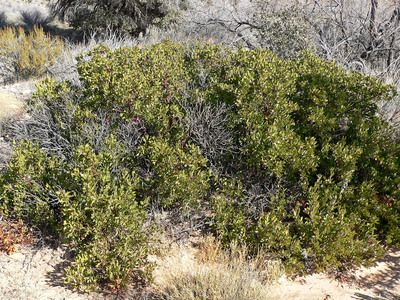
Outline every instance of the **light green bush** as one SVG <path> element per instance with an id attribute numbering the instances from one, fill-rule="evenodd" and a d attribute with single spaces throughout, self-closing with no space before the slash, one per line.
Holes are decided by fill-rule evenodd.
<path id="1" fill-rule="evenodd" d="M 179 204 L 183 206 L 199 206 L 201 200 L 205 198 L 209 188 L 208 183 L 209 178 L 208 173 L 204 171 L 207 161 L 201 154 L 201 150 L 192 144 L 186 146 L 187 149 L 182 149 L 180 145 L 170 145 L 160 137 L 147 139 L 141 149 L 150 161 L 153 168 L 157 175 L 150 183 L 151 189 L 158 193 L 155 195 L 149 190 L 149 198 L 156 196 L 162 199 L 163 206 L 170 206 L 174 204 Z"/>
<path id="2" fill-rule="evenodd" d="M 133 172 L 126 170 L 120 171 L 117 177 L 113 171 L 115 158 L 108 152 L 104 152 L 97 155 L 87 145 L 78 147 L 75 152 L 75 167 L 67 173 L 76 187 L 74 191 L 60 191 L 60 198 L 62 209 L 63 222 L 62 226 L 64 238 L 72 245 L 72 249 L 76 250 L 75 261 L 66 271 L 66 280 L 74 286 L 83 289 L 96 289 L 101 284 L 105 284 L 113 290 L 118 291 L 125 288 L 133 280 L 147 280 L 151 278 L 151 266 L 147 260 L 149 251 L 150 234 L 153 229 L 144 227 L 146 215 L 143 204 L 136 199 L 136 192 L 140 178 Z M 115 141 L 110 141 L 111 147 Z"/>
<path id="3" fill-rule="evenodd" d="M 135 199 L 163 206 L 168 209 L 200 207 L 211 212 L 213 229 L 228 248 L 232 240 L 245 244 L 255 253 L 260 249 L 281 260 L 289 271 L 301 272 L 325 270 L 357 264 L 383 252 L 381 246 L 399 245 L 400 239 L 399 169 L 400 149 L 392 128 L 378 116 L 377 102 L 390 100 L 395 93 L 394 88 L 355 72 L 347 72 L 333 63 L 324 61 L 306 52 L 294 60 L 283 60 L 266 50 L 239 50 L 235 52 L 218 46 L 174 44 L 168 41 L 162 44 L 141 48 L 122 48 L 114 51 L 102 46 L 77 59 L 83 89 L 74 88 L 68 83 L 43 82 L 31 103 L 33 112 L 47 106 L 45 115 L 58 126 L 50 126 L 49 135 L 63 138 L 71 154 L 54 151 L 60 144 L 52 144 L 36 135 L 37 146 L 29 146 L 24 142 L 18 146 L 10 170 L 2 177 L 2 207 L 15 210 L 32 195 L 55 194 L 59 202 L 54 206 L 44 206 L 50 219 L 63 221 L 60 231 L 76 247 L 76 262 L 68 271 L 69 280 L 77 286 L 91 288 L 105 282 L 117 289 L 127 284 L 140 266 L 145 267 L 148 250 L 148 230 L 143 228 L 146 205 Z M 33 186 L 25 183 L 23 173 L 36 171 L 37 165 L 31 161 L 40 163 Z M 228 132 L 223 141 L 216 143 L 212 141 L 215 132 Z M 198 122 L 210 119 L 210 113 L 218 119 L 214 122 Z M 228 145 L 228 150 L 220 154 L 221 145 Z M 150 273 L 144 273 L 139 278 L 148 278 Z"/>
<path id="4" fill-rule="evenodd" d="M 59 201 L 57 195 L 57 186 L 64 184 L 63 172 L 60 168 L 60 162 L 55 158 L 51 159 L 42 151 L 38 145 L 28 141 L 23 141 L 18 145 L 14 145 L 14 157 L 8 167 L 6 174 L 0 177 L 0 207 L 4 212 L 7 217 L 11 213 L 19 217 L 43 228 L 44 226 L 57 227 L 57 215 L 55 210 L 59 205 Z"/>
<path id="5" fill-rule="evenodd" d="M 228 205 L 224 197 L 214 198 L 217 211 L 215 225 L 222 234 L 266 249 L 284 259 L 289 267 L 293 262 L 297 271 L 304 269 L 312 270 L 339 267 L 346 263 L 356 263 L 375 252 L 380 253 L 378 240 L 391 243 L 398 238 L 398 223 L 391 216 L 399 214 L 398 198 L 398 168 L 399 144 L 393 137 L 393 129 L 377 115 L 377 102 L 390 99 L 395 92 L 394 87 L 384 86 L 375 79 L 353 72 L 349 73 L 331 63 L 325 62 L 306 53 L 294 61 L 282 61 L 266 51 L 239 52 L 238 69 L 231 69 L 237 101 L 236 124 L 242 134 L 239 138 L 247 167 L 254 168 L 254 174 L 266 173 L 265 179 L 275 181 L 273 192 L 264 201 L 265 212 L 259 211 L 255 217 L 251 207 L 254 203 L 241 192 L 228 200 L 237 199 Z M 249 189 L 256 184 L 243 176 L 241 184 Z M 226 188 L 221 186 L 222 196 L 227 193 Z"/>

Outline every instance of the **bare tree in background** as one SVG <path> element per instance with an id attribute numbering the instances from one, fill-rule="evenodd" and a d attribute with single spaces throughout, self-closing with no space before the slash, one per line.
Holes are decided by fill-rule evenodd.
<path id="1" fill-rule="evenodd" d="M 316 38 L 314 42 L 317 53 L 321 56 L 336 62 L 351 70 L 358 70 L 367 75 L 373 75 L 388 83 L 400 87 L 400 40 L 399 36 L 400 30 L 400 5 L 399 1 L 360 0 L 356 1 L 344 0 L 330 0 L 322 1 L 312 0 L 305 8 L 303 12 L 308 22 L 314 29 Z M 381 103 L 382 112 L 387 119 L 394 121 L 399 112 L 399 104 L 397 100 L 391 103 Z"/>
<path id="2" fill-rule="evenodd" d="M 209 42 L 218 43 L 222 43 L 229 46 L 238 47 L 244 47 L 249 49 L 266 48 L 285 58 L 292 58 L 311 46 L 309 37 L 310 33 L 302 13 L 301 6 L 297 3 L 285 5 L 280 1 L 276 0 L 220 0 L 210 1 L 192 0 L 189 4 L 189 9 L 184 12 L 179 24 L 177 31 L 183 31 L 187 36 L 199 38 Z"/>
<path id="3" fill-rule="evenodd" d="M 253 49 L 258 47 L 256 40 L 251 31 L 252 25 L 250 22 L 252 9 L 253 5 L 251 1 L 247 0 L 238 1 L 226 0 L 209 1 L 195 0 L 190 0 L 188 4 L 188 9 L 183 12 L 175 30 L 179 32 L 183 39 L 187 39 L 199 38 L 206 41 L 214 43 L 223 43 L 230 46 L 237 47 L 239 46 Z"/>

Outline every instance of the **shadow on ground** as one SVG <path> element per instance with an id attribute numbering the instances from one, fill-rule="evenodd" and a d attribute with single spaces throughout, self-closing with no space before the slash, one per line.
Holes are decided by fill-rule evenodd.
<path id="1" fill-rule="evenodd" d="M 71 266 L 72 256 L 70 252 L 67 249 L 64 253 L 63 260 L 54 265 L 52 270 L 46 273 L 46 282 L 47 286 L 54 288 L 61 288 L 72 293 L 79 295 L 83 298 L 88 299 L 110 299 L 111 295 L 116 299 L 114 294 L 113 296 L 111 292 L 105 291 L 98 291 L 92 294 L 90 293 L 79 292 L 70 285 L 65 282 L 64 278 L 66 277 L 66 273 L 65 269 Z"/>
<path id="2" fill-rule="evenodd" d="M 359 281 L 363 289 L 365 288 L 373 292 L 375 296 L 373 297 L 365 295 L 361 293 L 356 293 L 353 298 L 361 300 L 372 299 L 393 299 L 400 300 L 400 255 L 398 251 L 397 254 L 393 253 L 389 253 L 385 258 L 376 261 L 375 266 L 378 269 L 375 271 L 364 275 L 360 275 Z"/>

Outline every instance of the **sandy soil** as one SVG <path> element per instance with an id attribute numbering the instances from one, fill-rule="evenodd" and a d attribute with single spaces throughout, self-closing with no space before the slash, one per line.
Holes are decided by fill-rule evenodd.
<path id="1" fill-rule="evenodd" d="M 13 93 L 7 92 L 0 92 L 0 117 L 5 117 L 13 114 L 17 114 L 21 112 L 22 112 L 22 102 L 15 97 Z"/>
<path id="2" fill-rule="evenodd" d="M 12 91 L 8 88 L 1 87 L 0 90 L 0 118 L 9 117 L 13 116 L 14 115 L 23 113 L 23 101 L 21 96 Z"/>
<path id="3" fill-rule="evenodd" d="M 63 248 L 54 249 L 46 248 L 39 250 L 25 249 L 20 252 L 9 255 L 0 252 L 0 299 L 20 300 L 31 299 L 39 299 L 43 300 L 50 299 L 71 299 L 103 299 L 104 297 L 100 294 L 81 294 L 71 289 L 63 283 L 64 268 L 68 261 L 65 256 L 65 252 Z"/>
<path id="4" fill-rule="evenodd" d="M 297 278 L 293 281 L 285 280 L 274 286 L 272 297 L 274 299 L 302 299 L 306 300 L 311 299 L 360 299 L 400 299 L 400 251 L 395 252 L 390 252 L 385 258 L 376 261 L 373 267 L 367 268 L 362 267 L 355 270 L 346 276 L 348 280 L 338 280 L 325 274 L 316 274 L 309 276 Z"/>
<path id="5" fill-rule="evenodd" d="M 276 284 L 271 286 L 271 299 L 297 299 L 312 300 L 335 299 L 339 300 L 352 299 L 400 299 L 400 251 L 389 253 L 384 259 L 376 261 L 375 265 L 370 268 L 360 268 L 352 272 L 347 278 L 346 282 L 336 280 L 325 274 L 316 274 L 291 280 L 282 277 Z M 107 299 L 105 294 L 84 294 L 76 292 L 63 283 L 63 269 L 68 263 L 68 259 L 65 254 L 65 249 L 61 247 L 57 249 L 44 248 L 40 250 L 25 249 L 20 252 L 9 255 L 0 252 L 0 299 L 101 299 Z M 182 260 L 187 260 L 187 253 L 183 252 Z"/>
<path id="6" fill-rule="evenodd" d="M 15 116 L 24 116 L 24 100 L 30 97 L 34 91 L 34 87 L 36 82 L 32 81 L 27 81 L 5 86 L 0 86 L 0 135 L 3 128 L 3 121 L 8 118 L 11 118 Z M 11 156 L 12 150 L 10 145 L 4 141 L 4 139 L 1 135 L 0 138 L 0 172 L 4 165 L 8 160 Z"/>

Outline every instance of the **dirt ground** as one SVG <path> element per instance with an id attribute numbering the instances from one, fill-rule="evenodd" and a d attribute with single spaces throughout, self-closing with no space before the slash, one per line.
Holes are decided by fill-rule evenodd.
<path id="1" fill-rule="evenodd" d="M 360 268 L 351 273 L 345 282 L 339 281 L 325 274 L 316 274 L 291 280 L 283 277 L 276 283 L 270 287 L 270 299 L 287 299 L 322 300 L 333 299 L 337 300 L 354 299 L 362 300 L 371 299 L 400 299 L 400 251 L 389 253 L 384 259 L 376 261 L 374 266 L 370 268 Z M 107 295 L 98 293 L 90 294 L 79 293 L 69 288 L 63 281 L 63 268 L 69 263 L 63 247 L 56 249 L 44 248 L 40 250 L 25 249 L 20 252 L 9 255 L 0 252 L 0 299 L 52 299 L 56 300 L 71 299 L 110 299 Z M 183 258 L 187 261 L 187 252 L 182 252 Z"/>
<path id="2" fill-rule="evenodd" d="M 33 299 L 44 300 L 51 299 L 58 300 L 93 299 L 103 299 L 104 297 L 100 294 L 81 294 L 67 287 L 64 283 L 62 278 L 64 275 L 63 269 L 67 261 L 65 258 L 65 252 L 63 248 L 54 249 L 44 248 L 40 250 L 26 249 L 19 252 L 9 255 L 0 252 L 0 299 L 20 300 Z"/>
<path id="3" fill-rule="evenodd" d="M 337 280 L 325 274 L 316 274 L 304 277 L 298 278 L 293 281 L 285 280 L 272 288 L 272 299 L 339 299 L 337 300 L 346 299 L 400 299 L 400 251 L 395 252 L 390 252 L 385 258 L 376 261 L 373 267 L 367 268 L 362 267 L 355 270 L 346 276 L 348 280 Z"/>

